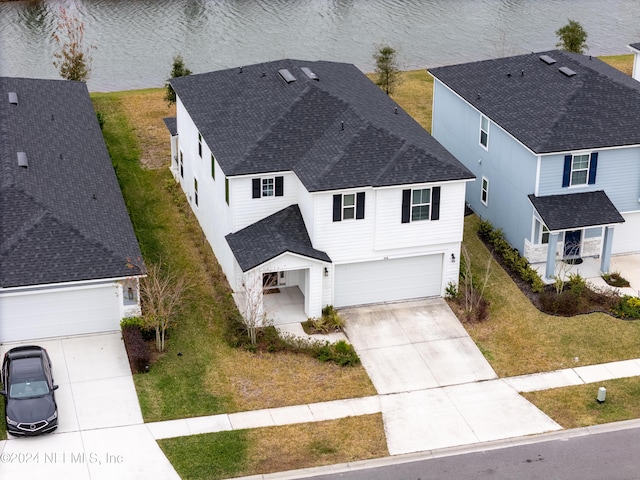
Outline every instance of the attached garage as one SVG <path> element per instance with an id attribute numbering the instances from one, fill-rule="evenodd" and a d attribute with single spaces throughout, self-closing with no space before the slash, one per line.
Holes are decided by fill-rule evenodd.
<path id="1" fill-rule="evenodd" d="M 627 213 L 622 215 L 625 219 L 625 223 L 615 226 L 613 240 L 612 253 L 615 254 L 640 252 L 640 213 Z"/>
<path id="2" fill-rule="evenodd" d="M 433 255 L 336 265 L 335 269 L 334 306 L 339 307 L 434 296 L 440 296 L 442 288 L 442 273 L 443 259 L 442 254 Z"/>
<path id="3" fill-rule="evenodd" d="M 76 288 L 52 289 L 15 293 L 3 293 L 0 297 L 0 343 L 25 340 L 119 330 L 119 324 L 121 316 L 120 303 L 117 286 L 113 284 Z"/>

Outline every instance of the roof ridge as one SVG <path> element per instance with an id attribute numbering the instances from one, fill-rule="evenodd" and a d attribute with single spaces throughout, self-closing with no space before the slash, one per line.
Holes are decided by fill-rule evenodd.
<path id="1" fill-rule="evenodd" d="M 317 190 L 323 178 L 335 168 L 345 156 L 351 145 L 358 139 L 362 132 L 370 126 L 377 128 L 373 124 L 362 118 L 355 109 L 349 106 L 348 109 L 352 110 L 354 114 L 363 120 L 362 125 L 358 126 L 356 130 L 356 134 L 352 135 L 350 142 L 346 143 L 339 155 L 331 159 L 332 163 L 328 162 L 325 164 L 325 168 L 321 169 L 320 173 L 316 175 L 314 184 L 309 186 L 308 191 Z"/>
<path id="2" fill-rule="evenodd" d="M 277 125 L 285 118 L 289 115 L 293 108 L 298 105 L 313 87 L 312 85 L 308 84 L 293 101 L 289 104 L 288 108 L 283 111 L 281 115 L 276 118 L 271 124 L 260 136 L 256 138 L 253 144 L 249 145 L 242 155 L 243 161 L 234 164 L 231 174 L 233 174 L 238 168 L 241 165 L 255 152 L 260 148 L 261 142 L 270 136 L 274 132 Z M 292 171 L 292 168 L 288 169 Z"/>

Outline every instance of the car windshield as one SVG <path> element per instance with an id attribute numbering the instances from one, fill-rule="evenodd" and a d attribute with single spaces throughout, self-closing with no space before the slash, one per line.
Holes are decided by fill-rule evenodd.
<path id="1" fill-rule="evenodd" d="M 36 380 L 31 382 L 15 383 L 11 384 L 9 394 L 10 397 L 16 399 L 21 399 L 37 397 L 49 393 L 49 389 L 46 380 Z"/>
<path id="2" fill-rule="evenodd" d="M 49 393 L 49 389 L 44 372 L 41 357 L 28 357 L 13 360 L 10 365 L 10 374 L 9 397 L 16 399 L 30 398 L 45 395 Z"/>

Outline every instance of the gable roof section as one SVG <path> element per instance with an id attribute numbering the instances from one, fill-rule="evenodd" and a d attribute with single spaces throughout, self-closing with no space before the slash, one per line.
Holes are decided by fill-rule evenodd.
<path id="1" fill-rule="evenodd" d="M 129 259 L 142 264 L 140 251 L 86 86 L 79 82 L 0 77 L 0 284 L 1 288 L 123 277 L 145 273 L 127 266 Z M 26 152 L 28 167 L 19 167 L 16 152 Z M 7 102 L 8 92 L 17 92 L 17 105 Z"/>
<path id="2" fill-rule="evenodd" d="M 596 58 L 555 50 L 543 52 L 429 69 L 431 74 L 534 152 L 539 154 L 584 149 L 640 144 L 640 131 L 637 127 L 637 120 L 640 116 L 640 83 Z M 576 74 L 569 76 L 559 71 L 563 67 L 567 67 Z M 557 62 L 550 64 L 540 59 L 544 54 Z"/>
<path id="3" fill-rule="evenodd" d="M 472 174 L 391 99 L 353 65 L 321 61 L 283 60 L 171 79 L 170 83 L 227 176 L 246 175 L 293 170 L 310 192 L 367 186 L 398 185 L 404 183 L 405 172 L 393 167 L 407 150 L 418 152 L 413 160 L 425 163 L 413 175 L 417 182 L 463 180 L 474 178 Z M 277 72 L 285 68 L 297 79 L 287 84 Z M 318 81 L 306 75 L 301 68 L 308 68 L 316 74 Z"/>
<path id="4" fill-rule="evenodd" d="M 615 207 L 604 191 L 598 191 L 537 197 L 532 194 L 527 196 L 545 224 L 550 231 L 568 230 L 586 227 L 624 223 L 624 219 Z"/>
<path id="5" fill-rule="evenodd" d="M 237 232 L 230 234 L 225 237 L 231 249 L 243 272 L 250 270 L 284 253 L 289 252 L 331 263 L 329 256 L 324 252 L 313 248 L 300 211 L 298 205 L 292 205 Z"/>

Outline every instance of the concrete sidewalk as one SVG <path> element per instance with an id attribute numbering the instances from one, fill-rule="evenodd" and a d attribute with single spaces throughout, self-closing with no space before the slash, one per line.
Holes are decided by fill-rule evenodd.
<path id="1" fill-rule="evenodd" d="M 494 402 L 503 399 L 504 392 L 508 391 L 510 395 L 525 392 L 585 384 L 614 379 L 640 376 L 640 358 L 631 360 L 568 369 L 444 387 L 440 387 L 401 394 L 389 394 L 301 405 L 150 423 L 144 424 L 154 439 L 160 439 L 231 430 L 257 428 L 289 424 L 315 422 L 361 415 L 380 413 L 384 407 L 401 409 L 413 403 L 421 406 L 424 411 L 429 409 L 437 439 L 431 443 L 413 451 L 417 452 L 522 436 L 519 425 L 502 420 L 495 424 L 482 422 L 483 415 L 478 415 L 474 411 L 479 409 L 492 414 L 497 413 L 501 416 L 514 405 Z M 465 429 L 456 429 L 454 420 L 461 418 L 474 424 L 473 435 L 469 435 Z M 454 400 L 455 411 L 437 407 L 447 401 L 446 396 Z M 486 395 L 485 406 L 478 399 L 478 394 Z M 532 410 L 529 415 L 537 416 Z M 522 408 L 516 404 L 515 409 Z"/>

